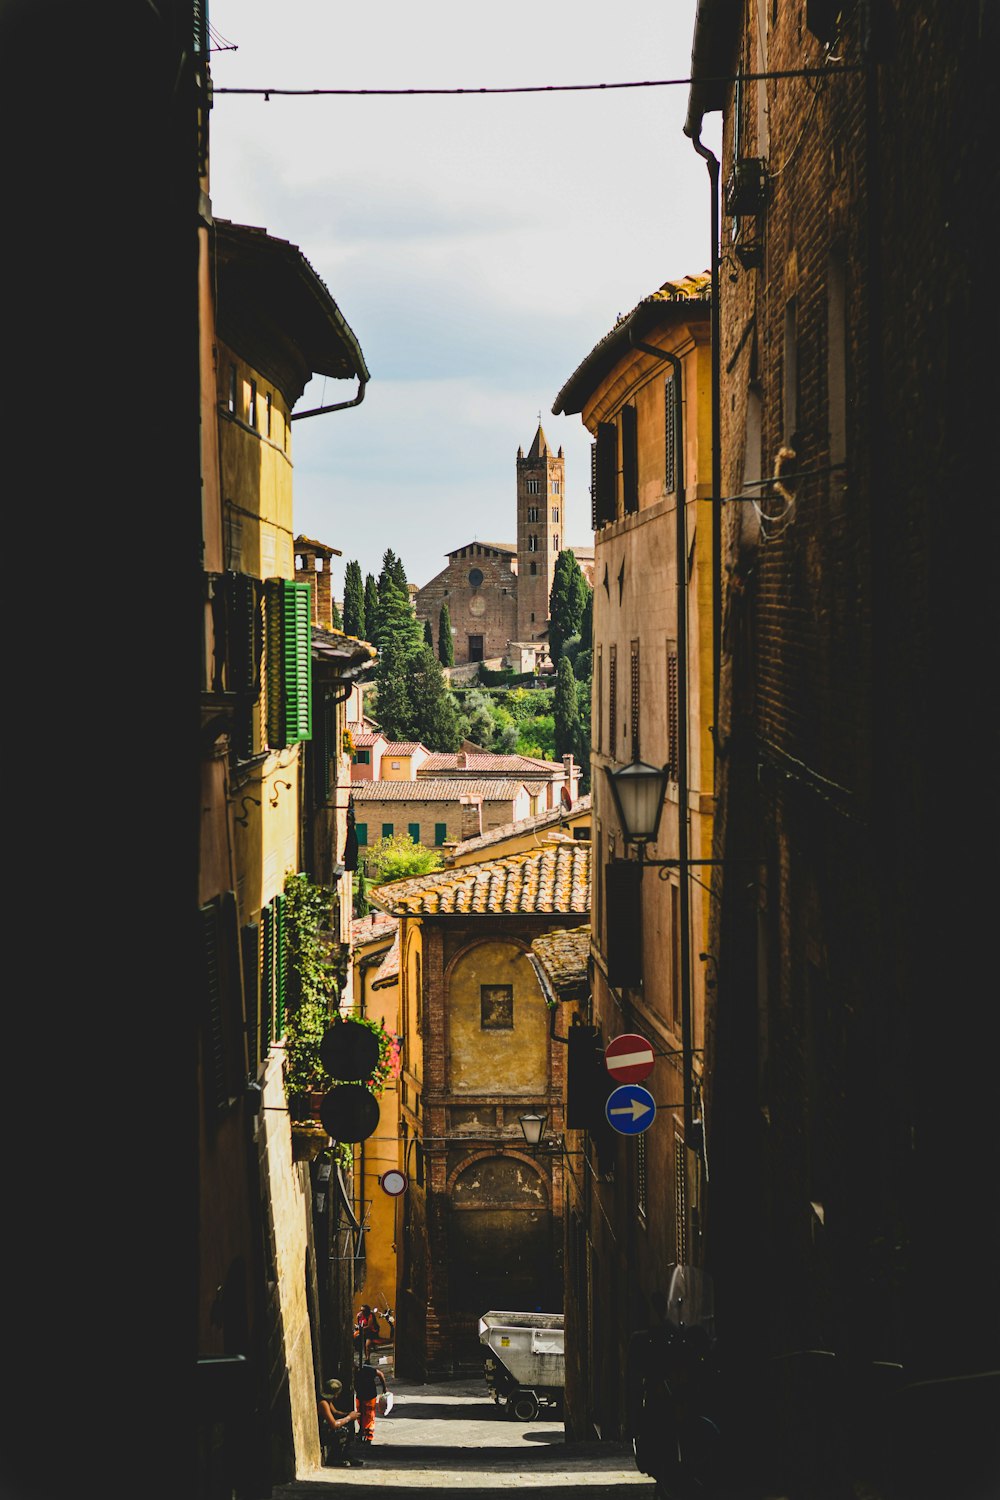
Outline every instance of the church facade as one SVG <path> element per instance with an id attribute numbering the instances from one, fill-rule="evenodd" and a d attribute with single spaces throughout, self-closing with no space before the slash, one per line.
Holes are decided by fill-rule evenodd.
<path id="1" fill-rule="evenodd" d="M 540 424 L 527 455 L 519 447 L 516 462 L 516 542 L 472 541 L 447 553 L 448 565 L 415 595 L 415 611 L 420 622 L 429 621 L 437 645 L 441 605 L 448 604 L 456 665 L 500 659 L 516 669 L 547 655 L 549 600 L 557 555 L 565 546 L 565 480 L 563 450 L 552 451 Z M 593 546 L 573 549 L 588 579 L 592 568 Z"/>

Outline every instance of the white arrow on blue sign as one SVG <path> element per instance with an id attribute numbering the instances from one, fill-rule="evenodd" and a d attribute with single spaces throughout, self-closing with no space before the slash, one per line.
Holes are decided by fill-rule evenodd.
<path id="1" fill-rule="evenodd" d="M 617 1132 L 627 1135 L 637 1135 L 649 1128 L 655 1116 L 656 1106 L 652 1096 L 646 1089 L 636 1084 L 625 1084 L 614 1090 L 607 1099 L 605 1112 L 609 1123 Z"/>

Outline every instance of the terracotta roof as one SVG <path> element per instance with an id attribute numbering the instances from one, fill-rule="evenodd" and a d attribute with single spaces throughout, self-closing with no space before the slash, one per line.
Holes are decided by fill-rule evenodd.
<path id="1" fill-rule="evenodd" d="M 372 903 L 398 915 L 479 913 L 500 916 L 514 914 L 590 914 L 590 842 L 571 841 L 505 857 L 385 884 L 370 892 Z"/>
<path id="2" fill-rule="evenodd" d="M 465 797 L 480 796 L 486 801 L 499 801 L 514 800 L 524 787 L 533 795 L 537 795 L 544 783 L 521 780 L 458 780 L 454 778 L 421 778 L 417 780 L 387 780 L 351 781 L 351 794 L 355 801 L 369 801 L 456 802 Z"/>
<path id="3" fill-rule="evenodd" d="M 320 556 L 329 557 L 335 555 L 339 557 L 343 555 L 341 550 L 308 537 L 303 534 L 300 534 L 294 538 L 294 549 L 301 549 L 308 548 L 313 550 Z"/>
<path id="4" fill-rule="evenodd" d="M 421 768 L 421 774 L 426 775 L 435 772 L 456 772 L 460 775 L 493 772 L 521 773 L 530 770 L 537 777 L 540 772 L 565 774 L 565 768 L 562 761 L 554 762 L 516 754 L 453 752 L 431 752 Z M 464 765 L 459 764 L 460 755 L 464 760 Z"/>
<path id="5" fill-rule="evenodd" d="M 311 629 L 311 642 L 314 655 L 321 660 L 355 672 L 370 665 L 376 658 L 378 652 L 371 644 L 341 631 L 324 629 L 314 625 Z"/>
<path id="6" fill-rule="evenodd" d="M 568 929 L 560 929 L 548 932 L 533 940 L 528 956 L 540 979 L 544 993 L 558 1001 L 586 998 L 590 991 L 588 968 L 590 953 L 591 929 L 589 925 Z"/>
<path id="7" fill-rule="evenodd" d="M 366 916 L 353 919 L 351 925 L 351 944 L 355 946 L 392 937 L 398 928 L 398 920 L 383 911 L 375 911 Z"/>
<path id="8" fill-rule="evenodd" d="M 557 828 L 571 815 L 590 810 L 591 804 L 590 793 L 577 800 L 571 809 L 560 807 L 498 827 L 478 836 L 459 842 L 450 853 L 454 855 L 467 853 L 479 848 L 484 849 L 520 835 Z"/>
<path id="9" fill-rule="evenodd" d="M 379 988 L 398 980 L 399 972 L 400 947 L 399 924 L 397 918 L 396 925 L 396 931 L 392 945 L 386 954 L 372 981 L 373 988 Z"/>
<path id="10" fill-rule="evenodd" d="M 418 751 L 426 748 L 419 742 L 396 742 L 388 741 L 383 752 L 384 755 L 411 755 Z"/>
<path id="11" fill-rule="evenodd" d="M 633 329 L 641 337 L 670 321 L 672 310 L 698 304 L 694 314 L 701 319 L 709 316 L 711 297 L 711 272 L 705 271 L 673 281 L 667 281 L 656 291 L 644 298 L 627 314 L 619 317 L 614 326 L 594 347 L 563 386 L 552 405 L 553 414 L 573 415 L 581 412 L 586 401 L 630 347 L 630 334 Z"/>
<path id="12" fill-rule="evenodd" d="M 463 550 L 467 551 L 471 548 L 478 547 L 517 557 L 516 543 L 483 540 L 477 538 L 472 541 L 450 550 L 445 554 L 449 557 L 453 558 Z"/>
<path id="13" fill-rule="evenodd" d="M 384 736 L 378 731 L 364 731 L 348 725 L 354 746 L 364 748 L 373 746 L 380 740 L 384 740 Z"/>

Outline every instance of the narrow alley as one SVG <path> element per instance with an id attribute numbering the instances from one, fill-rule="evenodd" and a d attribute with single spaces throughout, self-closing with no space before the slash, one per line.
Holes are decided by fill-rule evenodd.
<path id="1" fill-rule="evenodd" d="M 637 1470 L 628 1445 L 594 1442 L 566 1443 L 562 1418 L 543 1414 L 528 1424 L 510 1418 L 495 1405 L 480 1377 L 470 1375 L 453 1381 L 420 1384 L 397 1380 L 392 1385 L 394 1400 L 390 1414 L 378 1417 L 374 1443 L 364 1451 L 364 1467 L 316 1469 L 273 1491 L 274 1500 L 307 1500 L 312 1497 L 355 1495 L 362 1500 L 367 1489 L 398 1496 L 417 1490 L 422 1500 L 459 1490 L 488 1496 L 513 1489 L 530 1489 L 539 1500 L 585 1491 L 592 1498 L 630 1495 L 635 1500 L 653 1500 L 655 1482 Z"/>

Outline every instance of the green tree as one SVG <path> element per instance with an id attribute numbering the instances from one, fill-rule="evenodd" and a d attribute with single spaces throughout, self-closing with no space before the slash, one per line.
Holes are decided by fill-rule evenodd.
<path id="1" fill-rule="evenodd" d="M 593 644 L 593 589 L 588 586 L 582 614 L 579 632 L 582 650 L 592 650 Z"/>
<path id="2" fill-rule="evenodd" d="M 354 878 L 354 892 L 353 915 L 358 918 L 367 916 L 372 909 L 369 899 L 369 884 L 365 874 L 364 868 L 360 868 Z"/>
<path id="3" fill-rule="evenodd" d="M 555 760 L 554 718 L 553 714 L 542 714 L 527 718 L 519 723 L 516 747 L 516 753 L 541 759 Z"/>
<path id="4" fill-rule="evenodd" d="M 375 577 L 370 573 L 366 575 L 364 591 L 364 613 L 365 633 L 363 638 L 373 644 L 377 645 L 378 617 L 378 591 Z"/>
<path id="5" fill-rule="evenodd" d="M 387 882 L 434 871 L 442 866 L 441 852 L 416 843 L 407 834 L 380 838 L 365 851 L 364 860 L 369 886 L 373 888 Z"/>
<path id="6" fill-rule="evenodd" d="M 568 753 L 577 754 L 579 745 L 579 712 L 577 686 L 570 661 L 564 657 L 559 660 L 553 706 L 555 755 L 557 759 Z"/>
<path id="7" fill-rule="evenodd" d="M 428 649 L 423 645 L 422 630 L 406 597 L 391 578 L 387 578 L 379 598 L 378 657 L 375 673 L 378 721 L 387 739 L 404 740 L 413 737 L 414 719 L 411 673 L 414 657 Z"/>
<path id="8" fill-rule="evenodd" d="M 332 628 L 339 631 L 343 629 L 343 624 L 341 615 L 335 600 L 331 600 L 331 618 Z"/>
<path id="9" fill-rule="evenodd" d="M 486 749 L 492 749 L 495 729 L 494 709 L 488 694 L 480 690 L 471 690 L 464 694 L 461 710 L 462 737 L 470 740 Z"/>
<path id="10" fill-rule="evenodd" d="M 549 638 L 550 654 L 554 663 L 558 664 L 565 640 L 580 633 L 584 607 L 589 589 L 585 578 L 571 548 L 559 552 L 555 566 L 549 602 Z"/>
<path id="11" fill-rule="evenodd" d="M 366 639 L 365 603 L 364 588 L 360 565 L 355 559 L 347 563 L 345 570 L 344 593 L 344 629 L 347 633 L 360 639 Z"/>
<path id="12" fill-rule="evenodd" d="M 431 647 L 425 645 L 412 657 L 408 668 L 409 676 L 408 683 L 412 713 L 411 720 L 411 736 L 433 751 L 453 751 L 458 749 L 463 738 L 461 721 L 455 698 L 449 690 L 440 664 Z"/>
<path id="13" fill-rule="evenodd" d="M 454 643 L 452 633 L 449 607 L 446 601 L 443 601 L 439 612 L 438 631 L 438 657 L 443 666 L 454 666 Z"/>
<path id="14" fill-rule="evenodd" d="M 433 630 L 429 620 L 424 620 L 423 625 L 424 644 L 433 650 L 434 646 Z"/>

